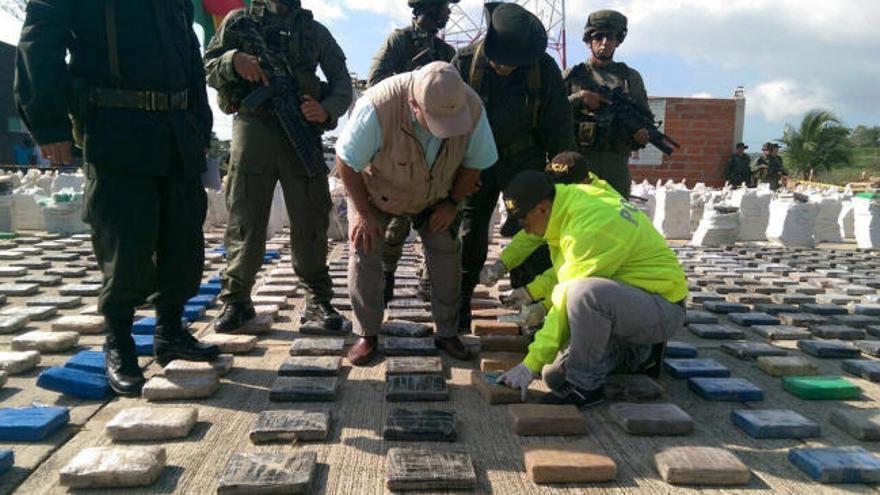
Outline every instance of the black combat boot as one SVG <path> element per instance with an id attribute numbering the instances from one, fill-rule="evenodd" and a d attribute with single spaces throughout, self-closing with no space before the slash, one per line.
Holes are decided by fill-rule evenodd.
<path id="1" fill-rule="evenodd" d="M 394 298 L 395 280 L 395 271 L 385 271 L 384 274 L 385 279 L 384 296 L 384 305 L 386 309 L 390 301 Z"/>
<path id="2" fill-rule="evenodd" d="M 221 333 L 229 333 L 237 330 L 250 320 L 256 317 L 255 309 L 253 305 L 249 300 L 245 302 L 233 302 L 225 304 L 221 314 L 214 324 L 215 330 Z"/>
<path id="3" fill-rule="evenodd" d="M 324 332 L 335 333 L 340 333 L 345 331 L 344 325 L 346 320 L 329 302 L 319 302 L 309 297 L 300 319 L 300 331 L 304 330 L 308 333 L 320 333 Z"/>
<path id="4" fill-rule="evenodd" d="M 105 342 L 104 349 L 106 368 L 106 376 L 110 387 L 118 395 L 128 397 L 138 397 L 146 380 L 138 363 L 134 341 L 131 335 L 132 317 L 126 318 L 105 318 L 108 329 L 108 334 Z"/>
<path id="5" fill-rule="evenodd" d="M 636 372 L 636 374 L 644 374 L 653 379 L 658 379 L 661 371 L 663 358 L 665 353 L 666 342 L 654 344 L 652 346 L 650 357 L 639 368 Z"/>
<path id="6" fill-rule="evenodd" d="M 221 352 L 219 346 L 203 344 L 193 337 L 181 322 L 182 308 L 164 308 L 157 308 L 157 327 L 154 342 L 154 352 L 156 359 L 160 366 L 165 366 L 172 361 L 177 359 L 191 361 L 211 361 L 217 358 Z"/>

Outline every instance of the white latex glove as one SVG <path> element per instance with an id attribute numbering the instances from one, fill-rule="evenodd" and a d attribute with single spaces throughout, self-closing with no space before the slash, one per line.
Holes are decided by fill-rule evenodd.
<path id="1" fill-rule="evenodd" d="M 513 308 L 518 308 L 530 304 L 534 301 L 527 288 L 525 287 L 521 287 L 514 289 L 503 298 L 505 306 Z"/>
<path id="2" fill-rule="evenodd" d="M 522 328 L 535 327 L 539 327 L 546 316 L 547 311 L 542 302 L 538 302 L 530 305 L 524 305 L 519 313 L 508 315 L 503 315 L 498 317 L 499 321 L 514 323 L 518 325 Z"/>
<path id="3" fill-rule="evenodd" d="M 500 260 L 492 265 L 484 266 L 480 273 L 479 278 L 480 283 L 487 287 L 491 287 L 498 283 L 498 282 L 504 275 L 508 273 L 508 269 Z"/>
<path id="4" fill-rule="evenodd" d="M 522 307 L 521 313 L 523 321 L 525 327 L 537 327 L 542 325 L 547 314 L 547 310 L 543 303 L 539 302 Z"/>
<path id="5" fill-rule="evenodd" d="M 535 373 L 522 363 L 505 372 L 498 377 L 497 382 L 513 389 L 519 389 L 521 393 L 521 398 L 524 403 L 527 398 L 529 384 L 538 378 L 538 374 Z"/>

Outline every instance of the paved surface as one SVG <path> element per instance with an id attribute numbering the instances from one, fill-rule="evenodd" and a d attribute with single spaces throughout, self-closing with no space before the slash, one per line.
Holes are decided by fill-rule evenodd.
<path id="1" fill-rule="evenodd" d="M 300 336 L 296 329 L 301 298 L 289 298 L 292 307 L 281 311 L 271 333 L 261 336 L 256 350 L 236 357 L 233 371 L 223 379 L 219 392 L 211 398 L 193 402 L 199 409 L 199 423 L 188 438 L 176 442 L 140 443 L 136 445 L 165 445 L 169 461 L 159 481 L 151 488 L 126 491 L 133 493 L 213 493 L 227 460 L 234 452 L 315 451 L 319 462 L 312 485 L 314 493 L 341 494 L 385 493 L 386 453 L 393 447 L 420 447 L 439 450 L 463 450 L 471 454 L 477 476 L 476 493 L 522 494 L 555 493 L 681 493 L 698 490 L 670 486 L 659 478 L 652 458 L 662 448 L 686 445 L 723 447 L 733 452 L 755 473 L 749 485 L 735 489 L 697 488 L 701 491 L 749 493 L 794 493 L 875 492 L 869 485 L 818 485 L 787 461 L 787 451 L 792 447 L 860 445 L 877 454 L 877 444 L 857 441 L 829 423 L 828 417 L 835 408 L 876 408 L 880 390 L 875 384 L 851 376 L 847 377 L 863 389 L 863 400 L 843 402 L 802 401 L 782 390 L 779 380 L 762 373 L 753 362 L 741 361 L 718 350 L 722 342 L 697 338 L 684 329 L 675 339 L 697 345 L 701 356 L 714 358 L 731 368 L 734 377 L 746 378 L 765 391 L 765 401 L 756 403 L 707 402 L 689 391 L 685 380 L 676 380 L 664 374 L 659 381 L 665 387 L 668 399 L 682 407 L 695 420 L 695 433 L 684 437 L 633 437 L 623 432 L 611 419 L 607 404 L 583 412 L 591 428 L 587 437 L 517 437 L 511 432 L 506 406 L 488 406 L 470 385 L 470 372 L 478 363 L 443 359 L 451 396 L 448 402 L 414 403 L 410 407 L 450 410 L 457 415 L 458 441 L 454 443 L 385 442 L 381 432 L 390 405 L 384 401 L 384 364 L 380 359 L 372 366 L 352 369 L 345 360 L 335 403 L 304 405 L 268 402 L 268 393 L 292 340 Z M 38 370 L 11 378 L 0 391 L 1 407 L 22 407 L 35 403 L 71 407 L 71 426 L 40 443 L 0 445 L 16 452 L 16 467 L 0 477 L 0 493 L 67 493 L 58 483 L 58 470 L 83 448 L 112 444 L 102 428 L 121 409 L 148 404 L 138 399 L 87 401 L 63 396 L 35 387 L 36 375 L 46 367 L 62 365 L 75 351 L 44 356 Z M 537 486 L 526 477 L 521 450 L 526 444 L 559 440 L 592 448 L 615 459 L 618 469 L 617 481 L 599 484 Z M 326 442 L 256 446 L 249 441 L 248 432 L 260 410 L 294 408 L 321 410 L 332 409 L 331 430 Z M 793 409 L 821 424 L 822 437 L 809 441 L 752 439 L 730 422 L 731 410 L 769 408 Z M 745 251 L 705 252 L 685 250 L 680 255 L 695 262 L 691 266 L 719 264 L 726 269 L 712 276 L 736 282 L 744 278 L 727 265 L 730 260 L 743 267 L 761 262 Z M 840 360 L 807 358 L 818 366 L 821 374 L 847 375 L 840 368 Z M 27 329 L 0 337 L 0 351 L 9 351 L 12 338 L 32 329 L 48 329 L 49 322 L 33 322 Z M 215 308 L 192 328 L 200 335 L 211 332 L 208 324 L 220 311 Z M 79 348 L 99 349 L 103 336 L 82 336 Z M 88 296 L 79 308 L 61 310 L 59 314 L 76 314 L 96 301 Z M 206 278 L 224 266 L 221 260 L 206 266 Z M 31 297 L 10 297 L 4 307 L 23 304 Z M 265 266 L 262 275 L 289 264 L 283 260 Z M 143 357 L 148 375 L 160 373 L 159 367 Z M 880 264 L 867 258 L 859 264 L 880 272 Z M 335 245 L 330 259 L 337 260 L 343 255 L 343 246 Z M 209 249 L 220 244 L 219 232 L 211 232 Z M 835 246 L 844 261 L 849 246 Z M 811 264 L 822 256 L 800 253 Z M 711 276 L 692 274 L 694 285 Z M 40 295 L 56 294 L 56 288 L 42 288 Z M 825 248 L 826 261 L 839 255 Z M 745 331 L 749 340 L 761 341 L 752 331 Z M 52 267 L 69 266 L 70 262 L 52 262 Z M 477 348 L 477 339 L 467 336 L 467 342 Z M 285 240 L 276 240 L 287 256 Z M 16 247 L 11 244 L 0 246 L 0 252 Z M 42 274 L 43 270 L 30 269 L 28 275 Z M 15 261 L 1 261 L 0 266 L 11 266 Z M 99 274 L 92 267 L 89 277 Z M 780 346 L 793 349 L 791 342 Z"/>

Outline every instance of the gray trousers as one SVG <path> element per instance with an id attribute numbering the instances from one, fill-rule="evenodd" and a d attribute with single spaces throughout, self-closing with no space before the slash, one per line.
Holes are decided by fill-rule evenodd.
<path id="1" fill-rule="evenodd" d="M 402 256 L 405 243 L 411 229 L 411 221 L 409 217 L 403 216 L 399 216 L 392 219 L 388 224 L 385 233 L 383 247 L 383 270 L 386 272 L 395 272 Z"/>
<path id="2" fill-rule="evenodd" d="M 458 310 L 461 286 L 461 247 L 459 239 L 452 236 L 448 230 L 438 233 L 430 233 L 426 225 L 417 230 L 422 241 L 424 253 L 431 278 L 431 303 L 432 313 L 438 336 L 449 337 L 457 336 L 458 320 Z M 384 289 L 383 256 L 382 242 L 369 253 L 352 248 L 348 268 L 350 297 L 352 304 L 354 334 L 362 336 L 375 336 L 379 333 L 384 314 L 383 293 Z M 376 210 L 384 232 L 395 216 Z M 350 225 L 354 222 L 355 206 L 349 202 L 348 208 Z"/>
<path id="3" fill-rule="evenodd" d="M 570 335 L 569 346 L 561 352 L 554 363 L 544 369 L 544 380 L 553 388 L 560 388 L 562 379 L 585 390 L 593 390 L 604 385 L 607 375 L 634 372 L 649 359 L 652 345 L 665 342 L 677 331 L 683 327 L 685 322 L 685 311 L 683 307 L 669 302 L 662 297 L 618 281 L 601 278 L 585 278 L 568 289 L 567 308 Z"/>

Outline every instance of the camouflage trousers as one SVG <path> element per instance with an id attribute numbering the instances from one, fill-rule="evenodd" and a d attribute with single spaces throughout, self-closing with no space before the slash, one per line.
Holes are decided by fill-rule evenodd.
<path id="1" fill-rule="evenodd" d="M 290 240 L 292 252 L 292 264 L 307 298 L 329 302 L 332 297 L 332 285 L 327 265 L 329 213 L 332 207 L 327 176 L 323 175 L 312 177 L 295 173 L 293 168 L 288 166 L 270 166 L 274 161 L 270 161 L 257 172 L 243 172 L 235 163 L 231 166 L 226 195 L 229 217 L 225 237 L 228 266 L 222 278 L 221 298 L 225 303 L 249 301 L 257 273 L 264 261 L 268 222 L 276 184 L 280 181 L 290 222 Z"/>

